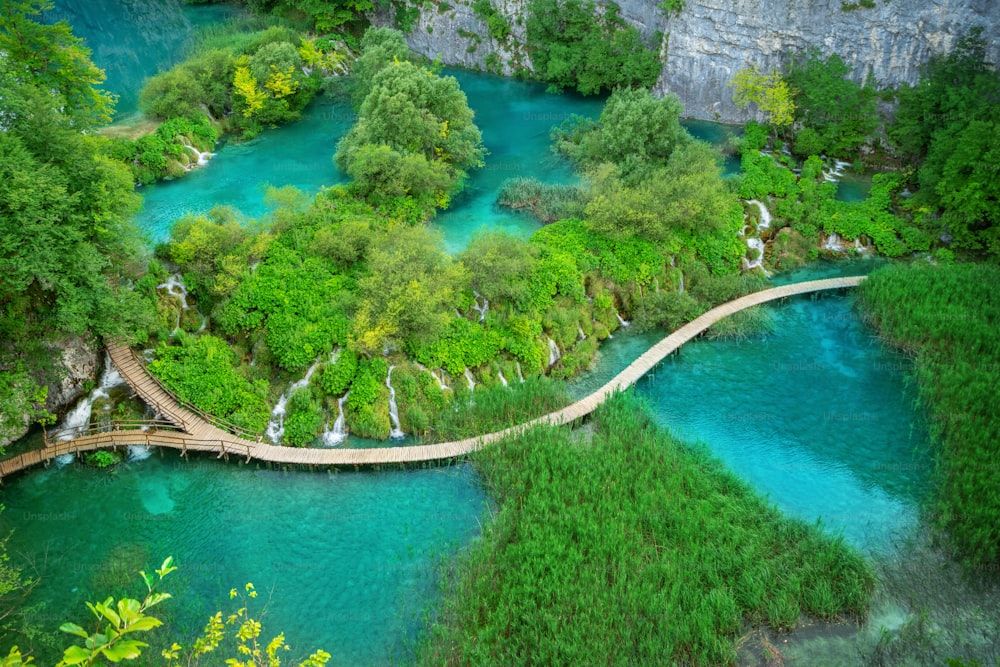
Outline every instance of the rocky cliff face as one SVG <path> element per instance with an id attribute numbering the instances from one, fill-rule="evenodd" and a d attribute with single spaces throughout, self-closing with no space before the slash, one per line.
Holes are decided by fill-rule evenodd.
<path id="1" fill-rule="evenodd" d="M 882 86 L 917 82 L 920 66 L 932 53 L 946 51 L 972 26 L 983 25 L 993 62 L 1000 60 L 1000 14 L 994 0 L 875 0 L 874 8 L 843 9 L 854 4 L 840 0 L 689 0 L 681 14 L 668 17 L 655 0 L 621 0 L 621 16 L 640 30 L 652 45 L 657 32 L 662 33 L 661 58 L 665 63 L 655 90 L 658 94 L 673 92 L 681 99 L 689 116 L 711 120 L 742 123 L 750 116 L 732 103 L 728 81 L 742 67 L 756 63 L 764 71 L 780 67 L 790 55 L 816 45 L 825 53 L 837 53 L 854 68 L 853 76 L 860 82 L 870 75 Z M 511 64 L 520 48 L 497 44 L 487 36 L 487 25 L 467 5 L 457 3 L 442 11 L 427 7 L 407 39 L 413 50 L 430 58 L 440 56 L 444 63 L 489 70 L 488 56 L 493 53 L 500 57 L 504 74 L 513 71 Z M 525 15 L 526 0 L 493 0 L 493 7 L 509 19 L 515 39 L 523 44 L 524 28 L 516 22 Z M 390 16 L 381 16 L 379 23 L 388 25 Z M 530 65 L 526 56 L 520 56 L 522 65 Z"/>

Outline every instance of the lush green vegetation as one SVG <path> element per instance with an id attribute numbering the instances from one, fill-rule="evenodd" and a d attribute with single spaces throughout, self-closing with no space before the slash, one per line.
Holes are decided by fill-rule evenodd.
<path id="1" fill-rule="evenodd" d="M 631 394 L 617 396 L 596 411 L 588 428 L 575 431 L 543 426 L 492 445 L 474 456 L 475 463 L 499 504 L 499 512 L 485 528 L 484 535 L 445 578 L 447 600 L 421 656 L 424 664 L 513 664 L 529 660 L 547 664 L 652 663 L 727 664 L 735 660 L 734 640 L 750 625 L 766 624 L 779 629 L 794 627 L 802 613 L 830 620 L 841 614 L 864 615 L 874 579 L 862 557 L 816 527 L 783 517 L 703 451 L 685 448 L 652 423 L 647 407 Z"/>
<path id="2" fill-rule="evenodd" d="M 932 433 L 939 449 L 936 473 L 938 484 L 933 507 L 942 526 L 946 528 L 963 556 L 976 565 L 996 566 L 1000 561 L 1000 535 L 995 518 L 1000 510 L 1000 468 L 996 463 L 1000 438 L 1000 412 L 996 399 L 996 387 L 1000 385 L 1000 338 L 996 326 L 1000 312 L 995 286 L 1000 283 L 1000 268 L 974 264 L 934 266 L 920 264 L 911 266 L 896 265 L 873 273 L 858 291 L 864 312 L 887 339 L 915 356 L 920 397 L 931 413 Z"/>
<path id="3" fill-rule="evenodd" d="M 339 142 L 335 159 L 339 168 L 354 178 L 350 189 L 378 209 L 388 209 L 414 221 L 421 221 L 438 208 L 446 208 L 451 194 L 458 190 L 470 169 L 482 166 L 485 150 L 481 144 L 481 133 L 475 124 L 465 96 L 454 77 L 444 76 L 398 57 L 407 50 L 399 32 L 387 29 L 368 30 L 362 41 L 361 66 L 354 74 L 355 99 L 361 99 L 357 122 Z"/>
<path id="4" fill-rule="evenodd" d="M 339 410 L 338 399 L 349 391 L 344 407 L 347 425 L 354 434 L 384 439 L 390 432 L 386 378 L 390 364 L 402 430 L 432 439 L 470 436 L 463 419 L 482 432 L 513 424 L 517 409 L 533 416 L 564 401 L 551 384 L 532 381 L 541 376 L 568 378 L 591 365 L 600 342 L 620 325 L 619 316 L 639 315 L 644 326 L 675 325 L 758 284 L 738 279 L 740 207 L 720 177 L 715 154 L 679 128 L 676 100 L 657 102 L 646 92 L 620 91 L 613 95 L 600 122 L 574 132 L 565 149 L 594 170 L 589 184 L 565 199 L 561 210 L 584 214 L 555 221 L 526 241 L 501 233 L 479 234 L 459 256 L 448 256 L 438 235 L 422 225 L 432 203 L 419 172 L 433 169 L 452 177 L 482 155 L 464 96 L 451 81 L 399 59 L 405 47 L 398 32 L 378 30 L 364 36 L 356 90 L 365 91 L 357 124 L 341 143 L 337 159 L 357 165 L 361 154 L 379 152 L 419 167 L 395 172 L 392 197 L 383 173 L 366 172 L 349 185 L 325 190 L 311 201 L 290 188 L 272 192 L 273 214 L 256 224 L 242 224 L 224 209 L 178 222 L 162 255 L 181 270 L 190 292 L 208 318 L 210 332 L 231 342 L 247 382 L 277 377 L 295 379 L 317 360 L 321 367 L 309 387 L 290 396 L 284 439 L 287 443 L 308 444 Z M 379 101 L 390 98 L 421 120 L 402 142 Z M 624 136 L 611 136 L 647 111 L 652 121 Z M 607 152 L 621 163 L 599 162 L 590 152 Z M 650 149 L 638 158 L 628 152 L 628 142 Z M 674 300 L 683 273 L 689 277 L 687 292 Z M 638 181 L 637 174 L 653 174 L 655 189 Z M 550 339 L 560 351 L 559 359 L 550 358 Z"/>
<path id="5" fill-rule="evenodd" d="M 650 87 L 662 69 L 657 53 L 658 43 L 651 48 L 644 44 L 637 29 L 627 24 L 619 15 L 619 6 L 612 2 L 602 5 L 600 12 L 592 0 L 534 0 L 528 5 L 527 32 L 527 47 L 533 63 L 535 76 L 549 83 L 552 89 L 574 88 L 584 95 L 594 94 L 621 86 Z"/>
<path id="6" fill-rule="evenodd" d="M 975 29 L 959 40 L 951 53 L 933 56 L 923 68 L 919 85 L 899 90 L 899 108 L 889 134 L 910 162 L 919 165 L 915 175 L 914 215 L 919 225 L 934 235 L 948 238 L 951 246 L 961 250 L 987 253 L 993 260 L 1000 256 L 1000 178 L 996 169 L 1000 158 L 1000 72 L 986 60 L 986 42 L 979 29 Z"/>
<path id="7" fill-rule="evenodd" d="M 142 266 L 135 260 L 141 246 L 131 218 L 140 203 L 127 168 L 107 156 L 108 141 L 90 131 L 109 120 L 113 104 L 108 95 L 93 88 L 103 80 L 103 73 L 91 64 L 88 51 L 64 21 L 46 26 L 35 19 L 52 3 L 26 0 L 4 3 L 0 25 L 0 163 L 0 387 L 0 431 L 14 432 L 23 427 L 22 415 L 49 420 L 44 404 L 46 383 L 55 381 L 50 344 L 68 335 L 116 337 L 131 342 L 144 340 L 155 319 L 141 282 L 135 291 L 125 286 L 139 277 Z"/>

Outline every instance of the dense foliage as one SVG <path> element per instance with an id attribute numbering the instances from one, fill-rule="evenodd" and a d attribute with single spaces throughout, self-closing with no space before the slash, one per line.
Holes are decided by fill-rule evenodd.
<path id="1" fill-rule="evenodd" d="M 331 41 L 305 37 L 288 28 L 273 26 L 258 30 L 244 30 L 239 26 L 204 39 L 192 55 L 169 70 L 152 77 L 140 93 L 140 107 L 151 117 L 164 120 L 184 118 L 197 123 L 205 117 L 224 130 L 235 132 L 246 139 L 265 129 L 297 119 L 305 106 L 318 92 L 325 77 L 339 71 L 342 58 Z"/>
<path id="2" fill-rule="evenodd" d="M 914 87 L 903 87 L 899 92 L 899 108 L 889 134 L 907 156 L 919 165 L 915 178 L 920 187 L 915 196 L 920 225 L 937 236 L 942 234 L 955 248 L 987 252 L 992 258 L 1000 257 L 1000 179 L 996 170 L 1000 159 L 1000 76 L 995 65 L 986 61 L 986 42 L 979 29 L 972 29 L 949 53 L 933 56 L 923 68 L 920 82 Z"/>
<path id="3" fill-rule="evenodd" d="M 996 464 L 1000 434 L 1000 412 L 995 391 L 1000 384 L 1000 336 L 995 325 L 1000 317 L 1000 302 L 995 287 L 1000 281 L 1000 268 L 969 264 L 938 267 L 920 264 L 911 266 L 897 265 L 875 272 L 859 287 L 860 302 L 866 314 L 888 340 L 914 355 L 921 400 L 930 410 L 933 435 L 939 448 L 936 473 L 938 484 L 934 505 L 940 523 L 948 530 L 963 555 L 974 564 L 995 567 L 1000 561 L 1000 535 L 995 517 L 1000 513 L 1000 468 Z"/>
<path id="4" fill-rule="evenodd" d="M 860 85 L 847 77 L 852 69 L 836 54 L 829 54 L 825 59 L 816 48 L 804 56 L 794 59 L 785 76 L 793 92 L 795 119 L 802 127 L 796 134 L 793 145 L 795 153 L 804 157 L 822 154 L 845 157 L 854 156 L 862 145 L 871 141 L 881 121 L 877 111 L 877 96 L 873 85 Z"/>
<path id="5" fill-rule="evenodd" d="M 830 620 L 839 614 L 862 615 L 866 610 L 874 579 L 862 557 L 816 527 L 785 518 L 701 450 L 686 449 L 653 424 L 647 408 L 632 395 L 619 395 L 597 410 L 590 428 L 582 432 L 544 426 L 494 444 L 475 455 L 476 465 L 501 507 L 478 541 L 447 578 L 446 603 L 421 657 L 424 664 L 515 664 L 527 659 L 548 664 L 729 664 L 735 660 L 734 641 L 747 624 L 791 629 L 803 613 Z"/>
<path id="6" fill-rule="evenodd" d="M 35 20 L 52 3 L 27 0 L 4 3 L 0 13 L 0 168 L 0 384 L 8 389 L 0 393 L 0 413 L 5 423 L 31 413 L 45 418 L 43 385 L 53 380 L 51 365 L 52 350 L 46 344 L 68 335 L 117 337 L 130 342 L 143 340 L 153 321 L 152 309 L 140 290 L 132 291 L 125 286 L 138 277 L 139 237 L 130 219 L 139 204 L 128 169 L 106 156 L 108 140 L 89 132 L 110 117 L 112 100 L 92 87 L 103 79 L 103 73 L 91 63 L 88 51 L 63 21 L 49 26 Z"/>
<path id="7" fill-rule="evenodd" d="M 619 15 L 619 6 L 613 2 L 602 5 L 599 11 L 593 0 L 532 0 L 528 7 L 527 28 L 527 44 L 536 76 L 549 83 L 553 89 L 574 88 L 586 96 L 622 86 L 649 87 L 654 83 L 661 69 L 656 48 L 648 48 L 643 42 L 637 29 L 627 24 Z"/>

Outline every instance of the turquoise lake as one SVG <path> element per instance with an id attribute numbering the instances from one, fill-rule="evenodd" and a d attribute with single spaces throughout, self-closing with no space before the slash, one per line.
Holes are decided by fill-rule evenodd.
<path id="1" fill-rule="evenodd" d="M 264 630 L 284 630 L 297 658 L 318 647 L 333 653 L 336 665 L 375 665 L 405 661 L 436 601 L 437 565 L 475 540 L 490 503 L 473 469 L 468 463 L 427 469 L 335 473 L 291 471 L 156 452 L 107 473 L 74 463 L 26 472 L 0 487 L 0 530 L 15 530 L 7 548 L 17 563 L 28 563 L 42 580 L 29 599 L 25 620 L 45 628 L 52 638 L 60 622 L 86 620 L 84 601 L 105 595 L 138 594 L 141 585 L 134 571 L 173 555 L 181 569 L 167 579 L 165 588 L 178 596 L 163 606 L 169 627 L 161 636 L 190 641 L 217 608 L 229 610 L 228 590 L 252 581 L 269 605 Z M 787 512 L 810 522 L 818 520 L 870 554 L 880 552 L 915 525 L 930 476 L 925 427 L 914 405 L 908 361 L 884 348 L 856 316 L 849 293 L 798 298 L 771 307 L 778 328 L 775 334 L 740 343 L 698 339 L 664 362 L 637 385 L 661 422 L 691 444 L 703 443 L 730 468 Z M 490 152 L 485 168 L 472 175 L 464 192 L 435 221 L 451 250 L 463 248 L 477 228 L 500 227 L 526 237 L 539 226 L 533 220 L 498 209 L 493 203 L 498 185 L 513 175 L 530 175 L 555 183 L 575 179 L 568 165 L 549 151 L 548 129 L 573 113 L 597 116 L 602 100 L 546 95 L 540 84 L 451 70 L 466 91 Z M 175 181 L 144 188 L 145 208 L 139 219 L 154 241 L 165 239 L 176 216 L 221 204 L 235 206 L 248 216 L 263 215 L 266 185 L 294 185 L 308 192 L 342 181 L 331 160 L 337 141 L 354 120 L 348 104 L 323 97 L 310 106 L 303 120 L 243 144 L 227 143 L 207 166 Z M 572 384 L 578 394 L 594 390 L 663 335 L 622 333 L 605 343 L 598 368 Z M 817 265 L 774 278 L 776 283 L 870 271 L 877 261 Z M 194 9 L 163 2 L 179 31 L 169 39 L 189 39 Z M 727 127 L 694 123 L 690 130 L 704 140 L 723 141 Z M 51 664 L 52 650 L 38 645 L 39 664 Z M 93 18 L 95 40 L 111 29 Z"/>

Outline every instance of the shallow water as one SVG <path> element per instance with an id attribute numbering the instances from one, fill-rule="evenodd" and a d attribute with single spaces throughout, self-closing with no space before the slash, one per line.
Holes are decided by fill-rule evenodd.
<path id="1" fill-rule="evenodd" d="M 469 465 L 418 470 L 353 473 L 287 472 L 199 458 L 186 463 L 170 450 L 107 472 L 76 464 L 36 470 L 4 483 L 1 497 L 7 510 L 0 515 L 2 530 L 17 528 L 7 548 L 16 559 L 33 563 L 42 581 L 29 600 L 48 603 L 29 618 L 53 632 L 63 620 L 86 621 L 84 601 L 125 592 L 138 596 L 142 584 L 134 571 L 158 566 L 163 557 L 173 554 L 180 569 L 163 583 L 177 597 L 162 606 L 171 627 L 156 635 L 189 643 L 215 609 L 231 610 L 228 591 L 253 581 L 267 607 L 265 634 L 283 631 L 295 654 L 321 647 L 333 654 L 332 664 L 369 665 L 405 657 L 420 629 L 428 601 L 435 599 L 434 565 L 477 535 L 487 499 Z M 55 664 L 43 655 L 40 664 Z"/>

